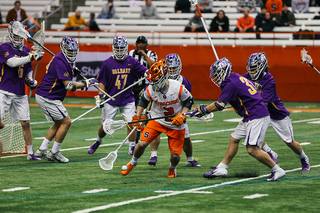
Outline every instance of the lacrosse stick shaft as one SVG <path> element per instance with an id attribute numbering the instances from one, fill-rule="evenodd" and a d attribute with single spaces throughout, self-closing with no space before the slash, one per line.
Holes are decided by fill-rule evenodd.
<path id="1" fill-rule="evenodd" d="M 313 64 L 308 63 L 308 65 L 309 65 L 317 72 L 319 73 L 317 74 L 320 74 L 319 70 L 312 65 Z"/>
<path id="2" fill-rule="evenodd" d="M 129 86 L 119 92 L 112 96 L 112 98 L 114 98 L 124 92 L 137 84 L 142 81 L 146 79 L 146 77 L 144 77 L 142 78 Z M 94 107 L 78 117 L 73 120 L 72 119 L 72 123 L 73 123 L 84 116 L 97 108 L 97 106 Z M 102 102 L 101 105 L 105 104 L 106 103 L 112 99 L 110 98 L 108 98 L 108 99 Z"/>
<path id="3" fill-rule="evenodd" d="M 33 80 L 35 80 L 37 70 L 39 62 L 38 60 L 36 63 L 35 70 L 33 76 Z M 32 91 L 30 87 L 29 95 L 28 99 L 30 100 L 32 93 Z"/>
<path id="4" fill-rule="evenodd" d="M 162 119 L 174 117 L 174 115 L 169 116 L 157 117 L 154 118 L 146 119 L 144 119 L 140 120 L 131 122 L 126 123 L 129 124 L 130 124 L 142 122 L 154 120 Z"/>
<path id="5" fill-rule="evenodd" d="M 219 60 L 219 58 L 216 51 L 210 36 L 205 22 L 203 18 L 202 14 L 198 5 L 198 3 L 195 4 L 195 5 L 199 14 L 201 18 L 201 20 L 203 24 L 204 28 L 210 43 L 216 58 L 216 60 Z"/>
<path id="6" fill-rule="evenodd" d="M 55 54 L 53 53 L 48 49 L 41 44 L 30 36 L 31 37 L 27 37 L 29 38 L 38 45 L 40 46 L 53 56 L 55 56 Z"/>
<path id="7" fill-rule="evenodd" d="M 116 99 L 112 97 L 107 93 L 103 90 L 97 86 L 95 85 L 94 87 L 97 89 L 109 98 L 114 101 Z M 87 80 L 87 79 L 84 75 L 80 73 L 79 75 L 85 80 Z"/>
<path id="8" fill-rule="evenodd" d="M 127 136 L 121 144 L 115 151 L 115 152 L 119 152 L 118 151 L 124 144 L 129 138 L 137 128 L 137 126 L 135 126 Z"/>

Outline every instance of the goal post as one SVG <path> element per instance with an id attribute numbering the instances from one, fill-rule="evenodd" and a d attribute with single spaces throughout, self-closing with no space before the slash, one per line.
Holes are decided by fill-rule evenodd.
<path id="1" fill-rule="evenodd" d="M 5 115 L 5 116 L 3 120 L 3 121 L 5 125 L 3 129 L 0 130 L 0 137 L 2 141 L 3 144 L 2 155 L 25 154 L 27 154 L 27 148 L 24 139 L 22 129 L 22 125 L 21 127 L 20 121 L 11 122 L 10 109 Z M 8 25 L 0 25 L 0 46 L 3 42 L 4 43 L 9 41 L 8 33 L 7 31 Z M 0 113 L 4 113 L 5 112 L 0 112 Z M 0 75 L 1 77 L 1 72 Z"/>

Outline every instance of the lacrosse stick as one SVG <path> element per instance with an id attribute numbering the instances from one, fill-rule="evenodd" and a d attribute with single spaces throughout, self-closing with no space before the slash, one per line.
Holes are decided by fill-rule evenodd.
<path id="1" fill-rule="evenodd" d="M 206 121 L 213 118 L 214 116 L 214 115 L 212 112 L 208 114 L 201 117 L 192 116 L 194 117 L 191 117 L 195 120 L 200 121 Z M 191 115 L 192 113 L 193 112 L 190 112 L 186 113 L 186 115 Z"/>
<path id="2" fill-rule="evenodd" d="M 306 50 L 304 49 L 302 50 L 301 50 L 300 54 L 301 62 L 306 64 L 310 66 L 317 72 L 318 72 L 319 75 L 320 73 L 317 68 L 316 68 L 312 65 L 312 61 L 313 61 L 310 55 L 308 55 Z"/>
<path id="3" fill-rule="evenodd" d="M 31 37 L 27 30 L 25 30 L 25 27 L 24 29 L 20 22 L 16 21 L 15 21 L 12 26 L 13 34 L 17 35 L 25 39 L 26 40 L 30 39 L 35 43 L 44 49 L 53 56 L 55 55 L 49 50 L 41 44 L 35 39 Z"/>
<path id="4" fill-rule="evenodd" d="M 219 58 L 216 51 L 210 36 L 208 30 L 204 19 L 203 18 L 202 14 L 198 5 L 198 0 L 188 0 L 192 3 L 191 4 L 195 5 L 200 16 L 206 33 L 212 48 L 216 58 L 216 60 L 219 60 Z"/>
<path id="5" fill-rule="evenodd" d="M 117 158 L 117 153 L 119 150 L 124 144 L 137 128 L 137 127 L 138 126 L 134 127 L 124 140 L 120 145 L 115 151 L 111 152 L 105 157 L 100 159 L 99 162 L 100 167 L 104 170 L 111 170 L 113 169 L 113 165 L 115 161 Z"/>
<path id="6" fill-rule="evenodd" d="M 124 92 L 137 84 L 142 81 L 146 79 L 146 77 L 144 77 L 142 78 L 129 86 L 119 92 L 112 96 L 112 98 L 114 98 Z M 87 114 L 94 110 L 98 108 L 97 106 L 96 106 L 92 108 L 86 112 L 79 116 L 73 120 L 72 119 L 72 123 L 73 123 Z M 108 99 L 102 102 L 101 104 L 102 106 L 105 102 L 106 103 L 112 99 L 110 98 L 108 98 Z"/>
<path id="7" fill-rule="evenodd" d="M 39 43 L 43 45 L 45 37 L 44 30 L 45 22 L 43 19 L 43 22 L 41 24 L 41 29 L 37 32 L 34 34 L 33 39 L 38 41 Z M 34 46 L 32 46 L 32 49 L 36 50 L 34 51 L 40 52 L 42 51 L 42 47 L 38 45 L 38 44 L 34 42 Z M 36 75 L 39 62 L 39 59 L 36 63 L 35 69 L 33 75 L 33 79 L 35 79 Z M 32 91 L 30 88 L 29 95 L 29 100 L 30 100 L 32 92 Z"/>

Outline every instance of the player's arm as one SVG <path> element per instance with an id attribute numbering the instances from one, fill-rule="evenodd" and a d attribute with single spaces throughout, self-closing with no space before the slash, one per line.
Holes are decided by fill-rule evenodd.
<path id="1" fill-rule="evenodd" d="M 105 96 L 99 89 L 98 91 L 98 95 L 94 96 L 95 100 L 96 100 L 96 104 L 97 108 L 101 108 L 105 105 L 103 104 L 101 104 L 101 103 L 105 97 Z M 103 91 L 105 91 L 105 86 L 104 84 L 100 82 L 99 84 L 99 88 Z"/>
<path id="2" fill-rule="evenodd" d="M 25 64 L 29 63 L 34 60 L 38 61 L 41 60 L 44 53 L 44 52 L 33 51 L 28 53 L 28 56 L 22 57 L 12 57 L 7 60 L 6 63 L 8 66 L 14 68 L 14 67 L 18 67 Z"/>
<path id="3" fill-rule="evenodd" d="M 37 86 L 37 81 L 32 77 L 33 71 L 29 71 L 31 72 L 28 72 L 25 80 L 25 84 L 30 87 L 31 90 L 34 90 Z"/>
<path id="4" fill-rule="evenodd" d="M 80 89 L 85 88 L 87 90 L 89 87 L 94 86 L 98 86 L 98 80 L 94 78 L 89 78 L 91 79 L 84 80 L 81 82 L 70 81 L 68 80 L 63 80 L 63 85 L 64 83 L 65 89 L 66 89 L 70 91 L 75 91 L 76 89 Z"/>
<path id="5" fill-rule="evenodd" d="M 192 117 L 194 116 L 198 117 L 202 117 L 203 116 L 212 113 L 210 112 L 222 111 L 226 106 L 228 102 L 216 101 L 208 105 L 201 105 L 194 110 L 190 116 Z"/>
<path id="6" fill-rule="evenodd" d="M 139 49 L 137 52 L 145 57 L 146 60 L 149 67 L 156 61 L 154 60 L 149 57 L 148 56 L 143 49 Z"/>

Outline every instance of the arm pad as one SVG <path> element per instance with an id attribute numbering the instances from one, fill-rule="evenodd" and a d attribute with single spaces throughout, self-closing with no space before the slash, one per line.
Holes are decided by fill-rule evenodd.
<path id="1" fill-rule="evenodd" d="M 191 109 L 194 102 L 193 97 L 192 96 L 188 97 L 185 101 L 182 102 L 183 107 L 185 107 L 189 109 L 190 110 Z"/>
<path id="2" fill-rule="evenodd" d="M 65 90 L 66 89 L 70 91 L 75 91 L 77 89 L 76 86 L 76 82 L 72 81 L 68 81 L 70 82 L 65 86 Z"/>
<path id="3" fill-rule="evenodd" d="M 14 68 L 12 67 L 17 67 L 28 63 L 31 62 L 30 58 L 27 56 L 20 58 L 16 57 L 12 57 L 7 60 L 6 63 L 8 66 Z"/>
<path id="4" fill-rule="evenodd" d="M 218 101 L 214 102 L 215 107 L 220 111 L 222 111 L 225 107 L 225 103 L 223 102 Z"/>
<path id="5" fill-rule="evenodd" d="M 141 94 L 138 105 L 139 106 L 145 109 L 146 108 L 148 107 L 149 102 L 144 96 L 142 92 L 142 96 Z"/>

